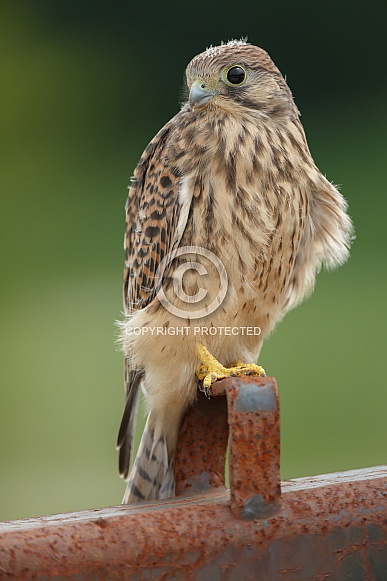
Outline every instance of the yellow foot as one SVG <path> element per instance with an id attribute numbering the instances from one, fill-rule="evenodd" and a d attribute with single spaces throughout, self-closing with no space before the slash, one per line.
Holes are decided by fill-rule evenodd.
<path id="1" fill-rule="evenodd" d="M 255 376 L 266 376 L 264 369 L 260 366 L 253 364 L 244 364 L 238 361 L 236 365 L 227 369 L 219 363 L 202 344 L 199 344 L 197 351 L 198 356 L 202 363 L 202 364 L 198 366 L 196 374 L 199 380 L 203 382 L 203 390 L 207 397 L 209 397 L 211 385 L 218 380 L 228 377 Z"/>

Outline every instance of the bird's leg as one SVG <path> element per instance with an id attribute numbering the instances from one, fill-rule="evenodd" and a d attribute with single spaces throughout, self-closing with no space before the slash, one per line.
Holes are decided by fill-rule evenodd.
<path id="1" fill-rule="evenodd" d="M 255 376 L 266 376 L 264 369 L 260 366 L 253 364 L 245 364 L 239 361 L 234 366 L 227 368 L 220 364 L 200 342 L 197 349 L 198 356 L 202 364 L 198 366 L 196 374 L 198 379 L 202 382 L 203 387 L 202 388 L 206 396 L 209 397 L 211 385 L 218 380 L 228 377 Z"/>

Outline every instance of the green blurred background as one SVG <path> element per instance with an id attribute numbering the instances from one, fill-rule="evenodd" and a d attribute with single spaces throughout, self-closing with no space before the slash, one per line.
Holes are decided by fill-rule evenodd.
<path id="1" fill-rule="evenodd" d="M 282 478 L 287 478 L 386 463 L 387 392 L 385 388 L 386 272 L 386 98 L 385 27 L 387 7 L 386 2 L 254 2 L 238 1 L 155 2 L 46 0 L 2 0 L 0 7 L 1 291 L 0 520 L 119 504 L 125 487 L 118 477 L 115 440 L 123 404 L 122 357 L 115 345 L 115 320 L 121 317 L 122 248 L 126 186 L 141 152 L 159 128 L 178 110 L 184 69 L 190 59 L 211 44 L 242 36 L 267 49 L 287 79 L 303 115 L 302 119 L 316 163 L 347 197 L 358 234 L 350 262 L 334 274 L 320 274 L 313 298 L 287 316 L 264 347 L 261 363 L 279 382 L 282 412 Z"/>

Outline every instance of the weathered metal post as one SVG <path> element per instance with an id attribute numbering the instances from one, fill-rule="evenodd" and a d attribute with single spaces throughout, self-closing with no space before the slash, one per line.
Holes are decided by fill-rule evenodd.
<path id="1" fill-rule="evenodd" d="M 224 469 L 228 434 L 230 434 L 229 463 L 231 498 L 231 508 L 235 516 L 245 519 L 263 518 L 274 515 L 281 507 L 280 468 L 280 439 L 279 402 L 277 385 L 273 378 L 238 378 L 234 377 L 220 381 L 212 386 L 212 396 L 209 400 L 201 393 L 196 404 L 187 414 L 180 433 L 175 465 L 176 489 L 177 495 L 189 492 L 203 492 L 212 488 L 224 487 Z"/>
<path id="2" fill-rule="evenodd" d="M 280 425 L 278 391 L 274 378 L 258 378 L 254 380 L 246 378 L 234 378 L 228 382 L 226 389 L 228 404 L 228 420 L 231 427 L 229 460 L 230 472 L 231 509 L 235 515 L 241 518 L 251 520 L 270 517 L 279 512 L 281 508 L 280 461 Z"/>

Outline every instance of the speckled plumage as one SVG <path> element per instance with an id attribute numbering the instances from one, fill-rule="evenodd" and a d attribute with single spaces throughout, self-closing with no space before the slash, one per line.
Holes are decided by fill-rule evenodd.
<path id="1" fill-rule="evenodd" d="M 313 288 L 316 274 L 322 265 L 333 268 L 347 260 L 352 228 L 343 197 L 316 167 L 309 151 L 297 108 L 284 78 L 265 51 L 242 41 L 232 41 L 199 54 L 189 63 L 186 73 L 188 90 L 195 86 L 212 94 L 206 103 L 186 102 L 179 113 L 161 129 L 146 149 L 135 171 L 128 198 L 125 243 L 126 252 L 124 298 L 126 316 L 122 336 L 126 362 L 127 401 L 119 436 L 121 475 L 128 477 L 134 416 L 139 386 L 144 390 L 149 413 L 148 421 L 123 502 L 134 502 L 173 495 L 173 457 L 181 418 L 196 394 L 195 370 L 198 364 L 196 345 L 200 340 L 224 366 L 241 359 L 252 364 L 257 360 L 263 340 L 286 312 L 298 304 Z M 206 248 L 220 258 L 228 273 L 228 292 L 218 310 L 195 321 L 195 325 L 214 328 L 229 326 L 252 326 L 261 328 L 261 336 L 173 335 L 130 334 L 129 329 L 191 327 L 193 323 L 188 316 L 184 321 L 164 308 L 157 295 L 156 271 L 165 255 L 185 245 Z M 202 303 L 208 307 L 218 290 L 217 273 L 210 263 L 206 265 L 209 275 L 205 280 L 191 269 L 184 279 L 184 291 L 191 296 L 204 286 L 208 294 Z M 225 80 L 225 72 L 231 65 L 241 65 L 246 71 L 246 82 L 241 86 L 230 86 Z M 173 293 L 172 277 L 180 261 L 171 265 L 164 283 L 168 298 L 174 305 L 183 306 Z M 196 260 L 205 264 L 203 257 L 195 256 Z"/>

